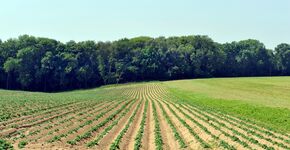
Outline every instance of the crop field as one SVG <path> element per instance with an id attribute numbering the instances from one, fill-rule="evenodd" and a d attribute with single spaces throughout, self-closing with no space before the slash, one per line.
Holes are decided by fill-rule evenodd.
<path id="1" fill-rule="evenodd" d="M 172 87 L 163 82 L 150 82 L 148 83 L 127 84 L 112 86 L 105 86 L 97 89 L 76 91 L 60 93 L 37 93 L 13 91 L 0 91 L 1 96 L 0 101 L 0 138 L 11 144 L 16 149 L 126 149 L 144 149 L 149 150 L 160 149 L 228 149 L 232 150 L 237 149 L 265 149 L 269 150 L 280 149 L 290 149 L 290 136 L 289 132 L 284 132 L 263 125 L 253 119 L 246 119 L 240 115 L 230 112 L 222 111 L 196 103 L 186 101 L 179 95 L 173 92 Z"/>

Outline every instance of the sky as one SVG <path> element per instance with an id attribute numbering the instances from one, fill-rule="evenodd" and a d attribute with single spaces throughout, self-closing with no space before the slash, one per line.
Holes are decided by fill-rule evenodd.
<path id="1" fill-rule="evenodd" d="M 21 35 L 26 34 L 41 37 L 46 37 L 55 39 L 64 42 L 71 40 L 80 41 L 88 40 L 103 41 L 110 41 L 117 40 L 121 38 L 130 38 L 140 36 L 149 36 L 153 37 L 166 36 L 199 35 L 207 35 L 217 42 L 223 43 L 248 39 L 256 39 L 264 43 L 267 48 L 273 49 L 277 45 L 281 43 L 290 43 L 290 0 L 0 0 L 0 39 L 5 40 L 9 38 L 15 38 Z"/>

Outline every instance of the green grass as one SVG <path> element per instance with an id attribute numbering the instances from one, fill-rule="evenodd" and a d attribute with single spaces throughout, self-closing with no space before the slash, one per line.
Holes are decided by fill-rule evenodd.
<path id="1" fill-rule="evenodd" d="M 224 112 L 243 118 L 252 120 L 261 125 L 280 131 L 290 131 L 290 77 L 263 77 L 259 78 L 221 78 L 207 79 L 185 80 L 179 80 L 163 82 L 161 84 L 167 87 L 172 95 L 178 97 L 180 101 L 181 101 Z"/>

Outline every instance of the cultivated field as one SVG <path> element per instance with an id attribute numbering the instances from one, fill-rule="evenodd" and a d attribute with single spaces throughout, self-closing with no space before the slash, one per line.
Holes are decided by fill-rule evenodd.
<path id="1" fill-rule="evenodd" d="M 239 117 L 231 115 L 227 113 L 185 101 L 173 94 L 169 88 L 163 83 L 157 82 L 155 83 L 146 83 L 115 86 L 110 86 L 89 90 L 50 94 L 38 93 L 1 91 L 0 106 L 0 138 L 12 143 L 15 149 L 21 148 L 26 149 L 140 149 L 157 150 L 164 149 L 248 149 L 290 149 L 290 134 L 286 132 L 280 132 L 260 125 L 253 121 Z"/>

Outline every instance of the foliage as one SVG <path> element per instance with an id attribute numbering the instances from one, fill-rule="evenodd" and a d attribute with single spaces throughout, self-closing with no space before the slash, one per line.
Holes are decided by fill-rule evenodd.
<path id="1" fill-rule="evenodd" d="M 25 147 L 28 143 L 27 141 L 22 141 L 20 142 L 19 142 L 18 146 L 20 149 Z"/>
<path id="2" fill-rule="evenodd" d="M 189 78 L 212 77 L 239 76 L 259 76 L 282 75 L 290 75 L 290 48 L 289 44 L 281 44 L 276 47 L 274 51 L 265 48 L 264 44 L 256 40 L 245 40 L 237 42 L 222 44 L 215 42 L 207 36 L 191 36 L 171 37 L 167 38 L 163 37 L 154 38 L 146 37 L 140 37 L 129 39 L 123 39 L 111 42 L 99 42 L 89 41 L 77 42 L 71 41 L 64 43 L 51 39 L 45 38 L 39 38 L 32 36 L 24 35 L 14 39 L 10 39 L 0 43 L 0 88 L 29 90 L 34 91 L 55 91 L 94 87 L 105 84 L 118 83 L 133 81 L 154 80 L 167 80 Z"/>
<path id="3" fill-rule="evenodd" d="M 11 144 L 4 140 L 0 139 L 0 150 L 13 150 L 13 146 Z"/>

